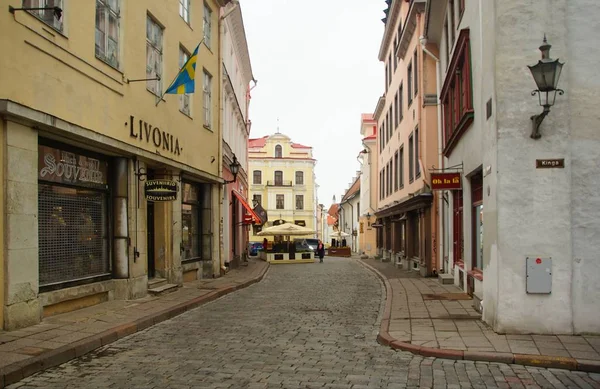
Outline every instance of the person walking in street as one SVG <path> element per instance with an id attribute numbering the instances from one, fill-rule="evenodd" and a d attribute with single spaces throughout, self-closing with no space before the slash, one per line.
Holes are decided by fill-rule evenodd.
<path id="1" fill-rule="evenodd" d="M 318 244 L 316 250 L 318 256 L 320 260 L 320 263 L 323 263 L 323 259 L 325 255 L 325 249 L 324 245 L 320 239 L 318 242 Z"/>

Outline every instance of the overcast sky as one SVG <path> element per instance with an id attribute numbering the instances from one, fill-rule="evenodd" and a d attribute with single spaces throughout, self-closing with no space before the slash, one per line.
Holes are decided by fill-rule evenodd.
<path id="1" fill-rule="evenodd" d="M 382 20 L 385 1 L 357 0 L 241 0 L 241 5 L 253 71 L 258 83 L 252 92 L 249 115 L 252 122 L 251 139 L 276 133 L 278 117 L 280 132 L 291 137 L 294 142 L 312 146 L 317 163 L 316 168 L 319 202 L 330 207 L 334 193 L 338 202 L 360 166 L 357 157 L 362 148 L 360 129 L 360 113 L 372 113 L 379 97 L 384 93 L 384 66 L 377 58 L 384 27 Z"/>

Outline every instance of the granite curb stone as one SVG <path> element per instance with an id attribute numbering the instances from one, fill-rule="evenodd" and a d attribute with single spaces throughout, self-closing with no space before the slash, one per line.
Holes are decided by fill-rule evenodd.
<path id="1" fill-rule="evenodd" d="M 362 265 L 375 274 L 384 284 L 386 291 L 386 302 L 383 316 L 380 327 L 380 331 L 377 337 L 379 343 L 390 347 L 396 350 L 408 351 L 414 354 L 430 357 L 458 360 L 464 360 L 490 362 L 495 362 L 547 368 L 554 368 L 596 373 L 600 373 L 600 361 L 579 359 L 568 357 L 563 357 L 543 355 L 523 354 L 500 352 L 481 352 L 425 347 L 397 340 L 390 335 L 388 331 L 391 314 L 391 305 L 393 296 L 393 292 L 390 284 L 386 277 L 378 270 L 361 260 L 356 260 Z"/>
<path id="2" fill-rule="evenodd" d="M 125 337 L 198 307 L 235 291 L 249 286 L 262 280 L 267 272 L 269 266 L 265 266 L 259 274 L 234 286 L 228 286 L 165 309 L 128 323 L 122 324 L 102 332 L 68 344 L 53 350 L 48 351 L 36 356 L 11 364 L 0 369 L 0 388 L 6 387 L 38 372 L 61 364 Z"/>

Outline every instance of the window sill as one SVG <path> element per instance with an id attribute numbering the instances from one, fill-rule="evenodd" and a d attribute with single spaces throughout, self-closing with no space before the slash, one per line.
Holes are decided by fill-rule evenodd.
<path id="1" fill-rule="evenodd" d="M 161 101 L 167 101 L 163 98 L 161 98 L 161 96 L 156 94 L 155 92 L 147 88 L 146 87 L 147 92 L 156 97 L 157 98 L 161 99 Z"/>
<path id="2" fill-rule="evenodd" d="M 449 157 L 453 149 L 456 145 L 464 133 L 474 121 L 474 110 L 470 110 L 464 113 L 459 123 L 455 128 L 452 134 L 446 143 L 445 147 L 443 151 L 444 156 Z"/>
<path id="3" fill-rule="evenodd" d="M 181 263 L 183 264 L 187 264 L 197 262 L 208 261 L 212 261 L 209 259 L 205 259 L 198 257 L 193 257 L 195 258 L 183 259 L 182 259 Z"/>
<path id="4" fill-rule="evenodd" d="M 421 177 L 421 172 L 418 172 L 415 177 L 415 179 L 417 179 Z"/>
<path id="5" fill-rule="evenodd" d="M 192 119 L 191 114 L 185 112 L 180 109 L 179 112 L 183 114 L 185 116 L 191 120 L 193 120 L 193 117 Z"/>
<path id="6" fill-rule="evenodd" d="M 212 128 L 210 126 L 204 125 L 203 124 L 203 128 L 212 132 L 213 132 Z"/>
<path id="7" fill-rule="evenodd" d="M 115 66 L 108 61 L 103 57 L 97 54 L 95 56 L 96 59 L 105 65 L 109 67 L 113 70 L 116 71 L 123 76 L 124 76 L 124 73 L 117 64 L 117 66 Z"/>
<path id="8" fill-rule="evenodd" d="M 483 272 L 480 270 L 476 268 L 473 268 L 473 269 L 467 272 L 467 274 L 480 281 L 483 281 Z"/>

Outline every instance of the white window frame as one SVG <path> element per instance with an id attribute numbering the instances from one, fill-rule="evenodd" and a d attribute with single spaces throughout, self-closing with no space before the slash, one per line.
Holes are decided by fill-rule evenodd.
<path id="1" fill-rule="evenodd" d="M 118 69 L 120 65 L 120 4 L 121 0 L 96 0 L 95 41 L 95 56 L 99 59 L 111 66 Z M 115 21 L 116 27 L 116 32 L 115 37 L 111 37 L 110 30 L 111 25 L 110 21 L 112 17 Z M 104 30 L 99 29 L 99 13 L 102 13 L 104 18 L 102 27 Z M 109 55 L 108 50 L 111 41 L 114 42 L 115 50 Z M 98 41 L 102 41 L 103 49 L 99 49 Z"/>
<path id="2" fill-rule="evenodd" d="M 209 48 L 211 48 L 211 41 L 212 21 L 211 22 L 212 15 L 212 9 L 205 3 L 204 2 L 203 23 L 203 33 L 204 41 L 205 45 Z"/>
<path id="3" fill-rule="evenodd" d="M 47 25 L 60 32 L 63 33 L 64 28 L 62 19 L 64 16 L 64 0 L 22 0 L 22 8 L 42 8 L 58 6 L 63 10 L 63 14 L 60 20 L 55 17 L 53 10 L 35 10 L 27 11 L 43 22 Z"/>
<path id="4" fill-rule="evenodd" d="M 186 93 L 182 95 L 179 95 L 180 105 L 180 112 L 190 117 L 191 117 L 191 94 Z M 179 70 L 183 67 L 190 57 L 192 55 L 182 46 L 180 46 L 179 51 Z"/>
<path id="5" fill-rule="evenodd" d="M 212 75 L 205 70 L 204 68 L 203 73 L 203 95 L 204 123 L 205 128 L 211 129 L 212 117 Z"/>
<path id="6" fill-rule="evenodd" d="M 179 14 L 184 21 L 188 24 L 190 24 L 190 6 L 191 0 L 179 0 Z"/>
<path id="7" fill-rule="evenodd" d="M 158 23 L 158 22 L 149 15 L 147 15 L 146 32 L 146 78 L 151 79 L 160 77 L 160 80 L 147 80 L 147 90 L 158 96 L 162 95 L 163 54 L 163 28 Z M 154 60 L 150 63 L 148 62 L 154 58 Z M 152 36 L 148 36 L 149 32 Z"/>

